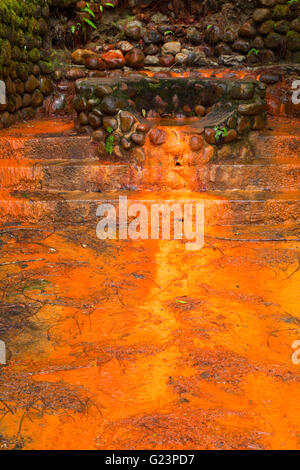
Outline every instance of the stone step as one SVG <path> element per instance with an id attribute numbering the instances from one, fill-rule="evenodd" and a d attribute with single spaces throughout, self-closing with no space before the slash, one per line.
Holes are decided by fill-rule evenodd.
<path id="1" fill-rule="evenodd" d="M 47 160 L 34 163 L 19 164 L 15 166 L 11 165 L 11 161 L 6 162 L 4 160 L 0 162 L 0 186 L 2 189 L 26 191 L 45 190 L 50 190 L 71 191 L 75 190 L 86 191 L 109 191 L 126 188 L 128 189 L 131 182 L 131 177 L 130 166 L 126 164 L 118 164 L 84 160 L 84 162 L 79 160 L 55 161 Z"/>
<path id="2" fill-rule="evenodd" d="M 167 201 L 201 203 L 205 206 L 205 225 L 210 226 L 243 225 L 253 224 L 258 225 L 275 225 L 285 223 L 295 225 L 300 216 L 300 191 L 295 192 L 279 193 L 247 191 L 222 191 L 208 192 L 203 194 L 177 191 L 167 193 L 144 191 L 106 193 L 92 193 L 76 191 L 66 192 L 60 192 L 56 191 L 28 193 L 6 193 L 2 191 L 0 205 L 0 221 L 4 223 L 15 223 L 19 222 L 34 223 L 87 224 L 97 225 L 96 209 L 99 205 L 109 203 L 117 206 L 120 195 L 127 196 L 130 200 L 147 205 L 154 203 L 163 203 Z"/>
<path id="3" fill-rule="evenodd" d="M 29 137 L 14 137 L 0 138 L 0 159 L 27 159 L 32 160 L 39 159 L 43 159 L 47 160 L 52 159 L 90 159 L 98 159 L 95 145 L 93 145 L 89 136 L 83 136 L 51 136 Z"/>
<path id="4" fill-rule="evenodd" d="M 19 162 L 14 165 L 12 160 L 0 160 L 0 185 L 2 189 L 26 191 L 45 190 L 75 191 L 110 191 L 120 189 L 127 189 L 180 190 L 206 191 L 243 189 L 261 191 L 294 191 L 300 189 L 300 164 L 221 164 L 210 164 L 198 166 L 174 167 L 163 168 L 155 163 L 149 168 L 139 169 L 133 165 L 128 164 L 83 160 L 42 160 L 34 162 Z"/>

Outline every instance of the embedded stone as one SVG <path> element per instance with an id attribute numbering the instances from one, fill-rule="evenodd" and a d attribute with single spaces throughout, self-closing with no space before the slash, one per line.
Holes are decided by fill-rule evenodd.
<path id="1" fill-rule="evenodd" d="M 115 118 L 107 116 L 104 116 L 102 122 L 104 129 L 105 129 L 112 128 L 110 129 L 116 130 L 118 126 L 117 120 Z"/>
<path id="2" fill-rule="evenodd" d="M 89 56 L 85 61 L 85 65 L 88 69 L 99 70 L 103 71 L 103 70 L 107 69 L 107 65 L 106 64 L 100 57 L 94 56 Z"/>
<path id="3" fill-rule="evenodd" d="M 72 105 L 73 107 L 77 112 L 81 112 L 86 110 L 87 108 L 87 101 L 84 97 L 78 96 L 77 95 L 73 101 Z"/>
<path id="4" fill-rule="evenodd" d="M 264 103 L 259 101 L 257 102 L 251 103 L 247 103 L 239 105 L 238 110 L 239 113 L 245 116 L 251 116 L 259 114 L 265 111 L 266 107 Z"/>
<path id="5" fill-rule="evenodd" d="M 120 114 L 120 123 L 121 129 L 124 133 L 128 133 L 131 129 L 135 121 L 135 120 L 134 116 L 130 113 L 126 111 L 122 111 Z"/>
<path id="6" fill-rule="evenodd" d="M 204 132 L 204 134 L 206 142 L 212 145 L 215 145 L 216 143 L 215 130 L 211 128 L 206 128 Z"/>
<path id="7" fill-rule="evenodd" d="M 132 142 L 140 146 L 143 146 L 145 142 L 145 134 L 143 133 L 133 133 L 131 137 Z"/>
<path id="8" fill-rule="evenodd" d="M 73 63 L 74 63 L 78 65 L 84 65 L 86 60 L 89 57 L 96 56 L 98 55 L 94 52 L 90 50 L 84 49 L 77 49 L 77 50 L 73 52 L 71 56 Z"/>
<path id="9" fill-rule="evenodd" d="M 202 137 L 200 136 L 192 136 L 190 139 L 190 146 L 192 151 L 198 151 L 202 149 L 204 145 L 204 141 Z"/>
<path id="10" fill-rule="evenodd" d="M 53 84 L 51 80 L 45 77 L 42 77 L 41 80 L 40 85 L 40 89 L 44 96 L 47 96 L 51 94 L 53 90 Z"/>
<path id="11" fill-rule="evenodd" d="M 255 89 L 254 84 L 249 82 L 249 83 L 234 83 L 230 91 L 230 94 L 233 99 L 240 100 L 248 100 L 253 98 Z"/>
<path id="12" fill-rule="evenodd" d="M 26 82 L 25 83 L 25 88 L 26 92 L 31 93 L 38 88 L 39 88 L 40 84 L 40 82 L 34 75 L 30 75 Z"/>
<path id="13" fill-rule="evenodd" d="M 271 18 L 271 10 L 266 8 L 259 8 L 255 10 L 253 14 L 253 20 L 260 23 L 265 21 Z"/>
<path id="14" fill-rule="evenodd" d="M 40 90 L 35 90 L 32 96 L 31 102 L 31 106 L 34 108 L 36 108 L 42 105 L 43 103 L 44 97 Z"/>
<path id="15" fill-rule="evenodd" d="M 101 57 L 108 67 L 110 69 L 116 69 L 123 68 L 125 65 L 125 59 L 121 51 L 117 50 L 114 50 L 103 53 Z"/>
<path id="16" fill-rule="evenodd" d="M 254 38 L 256 35 L 256 29 L 250 20 L 249 22 L 244 23 L 242 27 L 240 28 L 238 33 L 240 37 L 249 38 Z"/>
<path id="17" fill-rule="evenodd" d="M 102 122 L 101 118 L 94 113 L 89 113 L 88 115 L 88 119 L 89 123 L 93 128 L 97 128 L 101 127 Z"/>
<path id="18" fill-rule="evenodd" d="M 142 50 L 137 48 L 135 48 L 127 52 L 127 53 L 125 57 L 126 65 L 133 68 L 138 69 L 143 67 L 144 65 L 145 56 Z"/>
<path id="19" fill-rule="evenodd" d="M 113 91 L 112 88 L 106 85 L 99 85 L 95 88 L 94 92 L 97 97 L 102 98 L 105 96 L 112 94 Z"/>
<path id="20" fill-rule="evenodd" d="M 162 48 L 162 54 L 165 55 L 171 54 L 175 56 L 177 54 L 181 51 L 181 43 L 179 42 L 172 41 L 164 44 Z"/>
<path id="21" fill-rule="evenodd" d="M 149 138 L 152 144 L 155 145 L 161 145 L 165 143 L 167 138 L 167 134 L 164 130 L 160 129 L 152 129 L 149 133 Z"/>
<path id="22" fill-rule="evenodd" d="M 200 117 L 204 116 L 206 114 L 205 107 L 201 105 L 196 105 L 194 109 L 195 114 Z"/>
<path id="23" fill-rule="evenodd" d="M 173 55 L 163 55 L 165 56 L 161 56 L 159 60 L 159 64 L 163 67 L 170 67 L 175 64 L 175 59 Z"/>
<path id="24" fill-rule="evenodd" d="M 117 98 L 110 95 L 106 96 L 105 96 L 101 104 L 100 108 L 101 110 L 104 114 L 113 115 L 117 114 L 120 108 L 119 106 L 119 102 Z"/>

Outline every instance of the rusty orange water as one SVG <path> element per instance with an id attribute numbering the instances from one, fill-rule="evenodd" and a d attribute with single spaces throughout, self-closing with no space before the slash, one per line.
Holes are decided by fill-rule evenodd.
<path id="1" fill-rule="evenodd" d="M 300 449 L 300 366 L 292 363 L 292 344 L 300 338 L 299 282 L 300 278 L 299 232 L 297 227 L 231 227 L 206 230 L 205 246 L 200 252 L 188 252 L 183 243 L 172 241 L 98 241 L 94 227 L 4 226 L 0 231 L 0 277 L 1 299 L 0 333 L 8 348 L 8 365 L 0 369 L 0 445 L 2 449 L 236 449 Z M 175 147 L 157 150 L 156 161 L 161 163 L 168 149 L 171 163 L 186 147 L 185 137 L 180 137 Z M 186 168 L 183 174 L 173 172 L 175 186 L 182 179 L 190 189 Z M 145 199 L 145 192 L 135 197 Z M 184 193 L 176 192 L 179 201 Z"/>

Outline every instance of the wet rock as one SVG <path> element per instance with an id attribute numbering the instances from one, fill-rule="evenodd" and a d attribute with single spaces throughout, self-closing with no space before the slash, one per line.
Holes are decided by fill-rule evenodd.
<path id="1" fill-rule="evenodd" d="M 189 63 L 189 54 L 184 53 L 180 52 L 181 53 L 176 54 L 175 59 L 175 63 L 179 65 L 185 65 Z"/>
<path id="2" fill-rule="evenodd" d="M 62 80 L 63 76 L 63 74 L 61 70 L 56 70 L 55 72 L 54 70 L 53 77 L 54 81 L 56 82 L 60 82 Z"/>
<path id="3" fill-rule="evenodd" d="M 39 88 L 40 84 L 40 82 L 34 75 L 30 75 L 26 82 L 25 83 L 25 88 L 26 92 L 31 93 L 38 88 Z"/>
<path id="4" fill-rule="evenodd" d="M 132 147 L 132 143 L 124 137 L 122 137 L 121 140 L 121 145 L 124 149 L 125 150 L 127 151 L 131 149 Z"/>
<path id="5" fill-rule="evenodd" d="M 104 114 L 113 115 L 117 114 L 120 108 L 119 104 L 119 100 L 115 97 L 108 95 L 110 96 L 105 96 L 101 104 L 100 110 L 101 108 L 101 110 Z"/>
<path id="6" fill-rule="evenodd" d="M 170 41 L 172 42 L 165 43 L 162 48 L 162 53 L 163 55 L 167 55 L 170 54 L 175 56 L 177 54 L 181 51 L 181 44 L 180 42 Z"/>
<path id="7" fill-rule="evenodd" d="M 270 32 L 265 39 L 265 46 L 270 49 L 276 49 L 281 45 L 282 39 L 281 35 L 275 32 Z"/>
<path id="8" fill-rule="evenodd" d="M 294 19 L 290 24 L 290 29 L 295 31 L 300 32 L 300 19 L 298 18 L 296 19 Z"/>
<path id="9" fill-rule="evenodd" d="M 71 56 L 73 63 L 74 63 L 78 65 L 84 65 L 87 58 L 98 55 L 96 53 L 90 50 L 84 49 L 77 49 L 77 50 L 73 52 Z"/>
<path id="10" fill-rule="evenodd" d="M 88 100 L 87 105 L 88 111 L 91 111 L 98 106 L 101 102 L 99 98 L 92 98 Z"/>
<path id="11" fill-rule="evenodd" d="M 192 136 L 190 139 L 190 146 L 192 151 L 198 151 L 202 149 L 204 145 L 204 141 L 202 137 L 200 136 Z"/>
<path id="12" fill-rule="evenodd" d="M 125 59 L 121 51 L 117 50 L 112 50 L 114 51 L 109 51 L 103 54 L 102 55 L 101 57 L 108 67 L 110 69 L 116 69 L 123 68 L 125 65 Z"/>
<path id="13" fill-rule="evenodd" d="M 160 49 L 157 45 L 151 44 L 145 48 L 144 53 L 147 55 L 155 55 L 159 53 Z"/>
<path id="14" fill-rule="evenodd" d="M 126 41 L 120 41 L 116 44 L 116 48 L 121 50 L 123 54 L 125 54 L 133 49 L 135 47 L 130 42 Z"/>
<path id="15" fill-rule="evenodd" d="M 72 105 L 73 107 L 77 112 L 81 112 L 86 110 L 87 108 L 87 101 L 84 97 L 78 96 L 77 95 L 73 101 Z"/>
<path id="16" fill-rule="evenodd" d="M 227 136 L 224 137 L 224 141 L 225 143 L 229 143 L 233 141 L 237 138 L 237 134 L 238 135 L 236 130 L 235 129 L 231 129 L 227 132 Z"/>
<path id="17" fill-rule="evenodd" d="M 137 48 L 135 48 L 127 52 L 127 53 L 125 57 L 126 65 L 133 68 L 138 69 L 143 67 L 144 65 L 145 56 L 142 50 Z"/>
<path id="18" fill-rule="evenodd" d="M 86 77 L 86 73 L 85 69 L 81 68 L 72 68 L 68 70 L 65 75 L 66 79 L 69 80 L 74 81 Z"/>
<path id="19" fill-rule="evenodd" d="M 40 90 L 35 90 L 32 96 L 31 105 L 34 108 L 36 108 L 42 105 L 43 103 L 44 97 Z"/>
<path id="20" fill-rule="evenodd" d="M 40 61 L 39 64 L 40 69 L 42 74 L 52 74 L 54 71 L 54 67 L 52 63 L 50 62 L 44 61 Z"/>
<path id="21" fill-rule="evenodd" d="M 204 132 L 204 134 L 206 142 L 212 145 L 215 145 L 216 143 L 215 130 L 211 128 L 206 128 Z"/>
<path id="22" fill-rule="evenodd" d="M 288 50 L 292 51 L 296 51 L 300 50 L 300 33 L 299 33 L 295 31 L 289 31 L 287 34 L 287 46 Z"/>
<path id="23" fill-rule="evenodd" d="M 131 129 L 135 121 L 135 117 L 130 113 L 126 111 L 122 111 L 120 114 L 120 123 L 121 129 L 124 133 L 128 133 Z"/>
<path id="24" fill-rule="evenodd" d="M 43 77 L 42 79 L 41 77 L 40 88 L 40 89 L 44 96 L 47 96 L 51 94 L 53 90 L 53 84 L 51 80 L 49 78 Z"/>
<path id="25" fill-rule="evenodd" d="M 267 35 L 272 32 L 274 31 L 274 22 L 272 20 L 268 20 L 261 24 L 260 28 L 259 26 L 258 32 L 263 35 Z"/>
<path id="26" fill-rule="evenodd" d="M 274 26 L 274 30 L 280 34 L 285 34 L 289 31 L 290 27 L 289 22 L 285 20 L 281 20 L 281 21 L 275 23 Z"/>
<path id="27" fill-rule="evenodd" d="M 127 23 L 127 25 L 125 27 L 125 34 L 128 38 L 136 41 L 140 40 L 142 32 L 142 27 L 141 23 L 136 21 L 134 21 Z"/>
<path id="28" fill-rule="evenodd" d="M 223 37 L 223 41 L 226 43 L 230 43 L 230 44 L 234 42 L 237 38 L 235 33 L 231 30 L 228 30 L 224 32 Z"/>
<path id="29" fill-rule="evenodd" d="M 275 6 L 272 12 L 272 16 L 274 20 L 279 20 L 284 19 L 288 17 L 290 12 L 289 5 L 280 4 Z"/>
<path id="30" fill-rule="evenodd" d="M 249 22 L 244 23 L 242 27 L 239 29 L 238 33 L 240 37 L 247 38 L 254 38 L 256 35 L 256 29 L 250 20 Z"/>
<path id="31" fill-rule="evenodd" d="M 103 98 L 105 96 L 112 94 L 113 91 L 112 88 L 106 85 L 100 85 L 96 87 L 94 91 L 95 95 L 99 98 Z"/>
<path id="32" fill-rule="evenodd" d="M 89 121 L 88 116 L 85 112 L 81 112 L 79 115 L 78 119 L 81 126 L 85 126 L 89 124 Z"/>
<path id="33" fill-rule="evenodd" d="M 143 146 L 145 142 L 145 134 L 143 133 L 133 133 L 131 137 L 132 143 L 133 141 L 136 145 Z"/>
<path id="34" fill-rule="evenodd" d="M 108 68 L 105 62 L 100 57 L 94 56 L 90 56 L 92 57 L 88 57 L 85 61 L 85 66 L 89 69 L 98 70 L 102 71 Z"/>
<path id="35" fill-rule="evenodd" d="M 217 26 L 210 26 L 212 27 L 207 27 L 205 31 L 205 39 L 207 43 L 212 45 L 216 44 L 220 41 L 221 37 L 221 32 L 219 27 Z"/>
<path id="36" fill-rule="evenodd" d="M 215 51 L 218 56 L 224 55 L 228 55 L 232 54 L 232 52 L 231 48 L 228 44 L 222 43 L 220 43 L 216 46 Z"/>
<path id="37" fill-rule="evenodd" d="M 92 127 L 96 129 L 100 127 L 101 127 L 102 121 L 100 117 L 94 113 L 89 113 L 88 115 L 88 119 L 89 123 Z"/>
<path id="38" fill-rule="evenodd" d="M 271 10 L 266 8 L 259 8 L 255 10 L 253 14 L 253 20 L 256 22 L 262 23 L 263 22 L 270 19 L 271 17 Z"/>
<path id="39" fill-rule="evenodd" d="M 197 105 L 196 107 L 195 105 L 194 111 L 196 115 L 196 116 L 203 117 L 206 113 L 205 107 L 201 105 Z"/>
<path id="40" fill-rule="evenodd" d="M 26 92 L 23 96 L 23 107 L 27 107 L 30 106 L 31 102 L 31 95 L 27 93 Z"/>
<path id="41" fill-rule="evenodd" d="M 159 57 L 152 55 L 154 56 L 150 55 L 147 55 L 145 58 L 144 64 L 150 66 L 157 66 L 159 63 Z"/>
<path id="42" fill-rule="evenodd" d="M 189 27 L 187 30 L 186 35 L 187 39 L 193 44 L 196 45 L 200 45 L 202 41 L 201 33 L 195 28 L 193 27 Z"/>
<path id="43" fill-rule="evenodd" d="M 253 98 L 255 89 L 254 84 L 249 82 L 250 83 L 234 83 L 231 88 L 230 93 L 230 94 L 233 99 L 240 100 L 248 100 Z"/>
<path id="44" fill-rule="evenodd" d="M 260 81 L 269 85 L 278 83 L 281 80 L 280 75 L 272 73 L 262 73 L 260 77 Z"/>
<path id="45" fill-rule="evenodd" d="M 106 139 L 107 135 L 106 131 L 104 129 L 100 128 L 93 132 L 92 137 L 92 139 L 96 142 L 102 142 Z"/>
<path id="46" fill-rule="evenodd" d="M 170 67 L 175 64 L 175 59 L 173 55 L 163 55 L 165 56 L 161 56 L 159 60 L 159 64 L 163 67 Z"/>
<path id="47" fill-rule="evenodd" d="M 149 133 L 149 138 L 152 144 L 155 145 L 161 145 L 165 143 L 167 138 L 167 134 L 164 130 L 160 129 L 152 129 Z"/>
<path id="48" fill-rule="evenodd" d="M 265 111 L 266 107 L 264 103 L 259 101 L 252 103 L 247 103 L 239 105 L 238 110 L 238 112 L 244 116 L 251 116 L 259 114 Z"/>
<path id="49" fill-rule="evenodd" d="M 251 46 L 250 42 L 246 40 L 242 39 L 239 39 L 235 41 L 232 46 L 233 50 L 244 53 L 245 55 L 250 50 Z"/>
<path id="50" fill-rule="evenodd" d="M 106 116 L 104 116 L 102 122 L 104 129 L 106 129 L 110 128 L 114 130 L 116 130 L 118 126 L 118 123 L 116 119 L 112 117 Z"/>
<path id="51" fill-rule="evenodd" d="M 156 30 L 149 30 L 143 35 L 143 39 L 146 45 L 147 44 L 157 44 L 161 42 L 162 42 L 162 35 Z"/>

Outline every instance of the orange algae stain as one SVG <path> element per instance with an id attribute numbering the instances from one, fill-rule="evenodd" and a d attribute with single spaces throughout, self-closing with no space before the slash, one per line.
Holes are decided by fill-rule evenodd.
<path id="1" fill-rule="evenodd" d="M 5 305 L 14 303 L 39 306 L 30 319 L 32 323 L 8 334 L 7 343 L 12 356 L 7 367 L 3 369 L 5 385 L 0 381 L 1 397 L 14 413 L 7 413 L 7 408 L 0 406 L 1 432 L 5 446 L 29 449 L 299 449 L 300 422 L 299 397 L 300 369 L 291 362 L 293 340 L 299 339 L 298 250 L 297 243 L 250 243 L 217 239 L 234 237 L 230 228 L 207 231 L 206 246 L 199 252 L 187 252 L 182 243 L 163 241 L 124 242 L 112 241 L 104 243 L 97 240 L 94 229 L 71 227 L 51 233 L 49 227 L 42 227 L 50 232 L 43 237 L 7 240 L 3 248 L 6 263 L 21 257 L 25 265 L 0 266 L 1 300 Z M 190 151 L 189 135 L 182 133 L 179 126 L 161 127 L 169 136 L 163 146 L 155 146 L 147 139 L 145 170 L 147 184 L 185 189 L 169 196 L 179 200 L 196 197 L 192 191 L 196 177 L 194 165 L 201 160 L 202 150 L 195 155 Z M 130 197 L 143 201 L 155 196 L 143 191 Z M 250 228 L 240 238 L 257 238 Z M 12 279 L 14 287 L 8 290 L 6 276 Z M 14 198 L 6 191 L 5 199 Z"/>
<path id="2" fill-rule="evenodd" d="M 90 232 L 78 234 L 75 228 L 47 239 L 47 245 L 57 250 L 49 255 L 49 249 L 39 248 L 35 258 L 46 258 L 35 265 L 35 278 L 44 277 L 48 282 L 42 295 L 34 290 L 27 292 L 31 300 L 47 298 L 35 321 L 39 331 L 36 340 L 24 351 L 11 337 L 12 360 L 4 372 L 13 385 L 14 374 L 22 374 L 23 382 L 30 379 L 35 386 L 46 387 L 41 395 L 45 402 L 49 386 L 55 386 L 57 395 L 64 384 L 64 395 L 73 390 L 72 399 L 61 407 L 56 401 L 53 410 L 38 400 L 23 420 L 19 438 L 26 449 L 104 449 L 281 448 L 299 448 L 299 368 L 291 363 L 291 344 L 298 334 L 296 326 L 287 322 L 289 311 L 296 315 L 300 308 L 296 289 L 300 273 L 286 279 L 295 268 L 297 247 L 292 244 L 249 244 L 238 242 L 218 242 L 213 235 L 230 238 L 224 229 L 216 234 L 211 232 L 206 245 L 200 253 L 187 252 L 182 244 L 168 241 L 112 242 L 98 246 L 93 244 Z M 7 404 L 16 408 L 15 414 L 6 414 L 1 423 L 2 434 L 13 441 L 17 435 L 24 409 L 18 407 L 11 397 Z M 26 247 L 31 258 L 34 245 Z M 83 238 L 88 239 L 86 248 L 81 247 Z M 17 343 L 22 344 L 24 338 L 21 333 Z"/>

